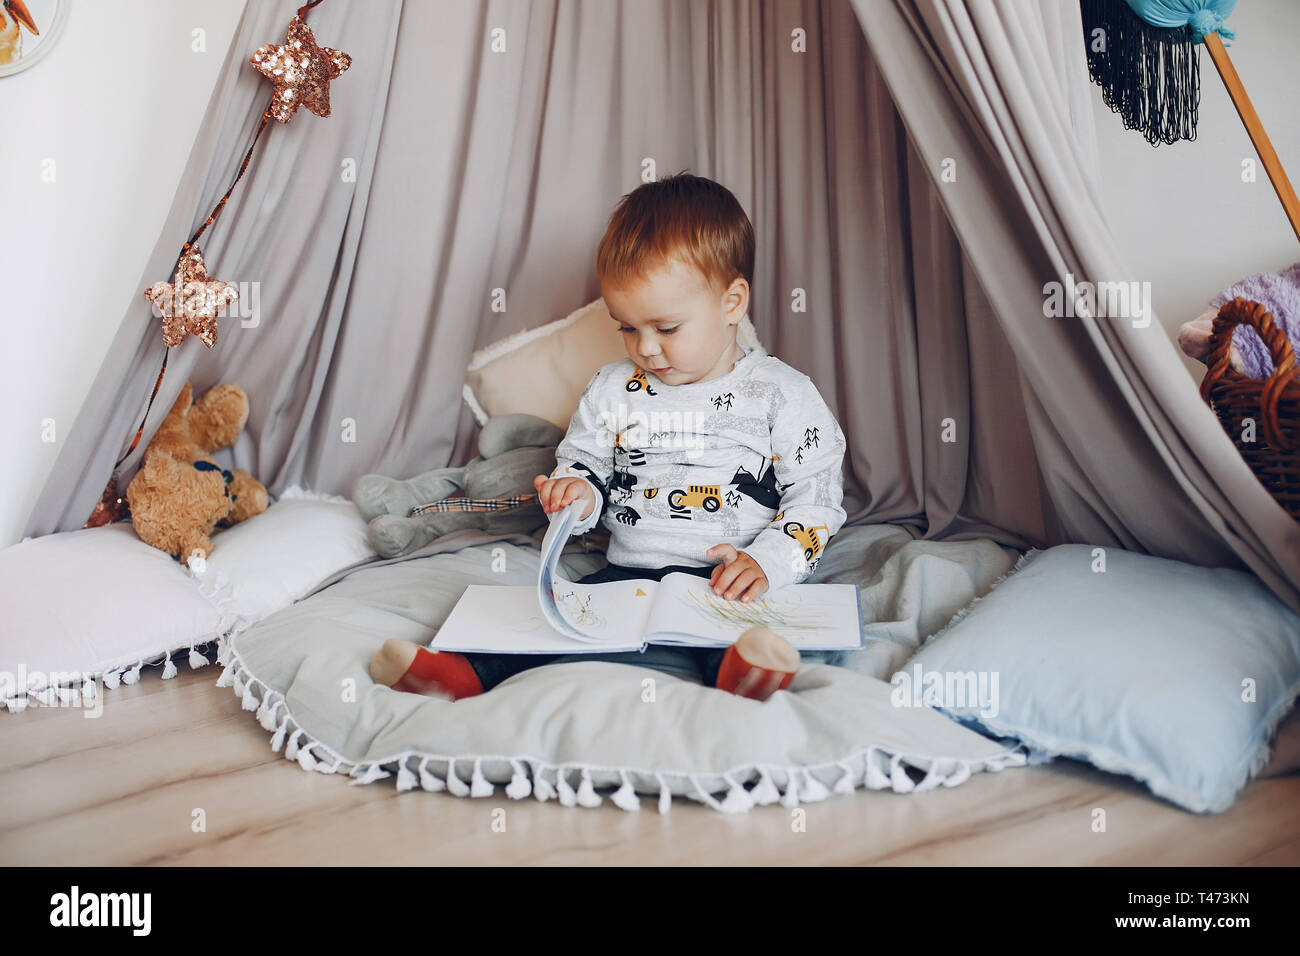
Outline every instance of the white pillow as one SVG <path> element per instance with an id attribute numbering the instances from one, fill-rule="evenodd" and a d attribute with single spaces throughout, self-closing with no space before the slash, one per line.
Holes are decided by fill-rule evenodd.
<path id="1" fill-rule="evenodd" d="M 472 354 L 462 394 L 481 427 L 491 417 L 512 413 L 527 413 L 548 420 L 566 430 L 586 384 L 601 366 L 628 356 L 621 336 L 601 297 L 564 318 L 535 329 L 519 332 Z M 738 326 L 737 341 L 766 355 L 747 314 Z"/>
<path id="2" fill-rule="evenodd" d="M 24 710 L 30 698 L 48 705 L 77 703 L 76 691 L 84 689 L 87 707 L 94 692 L 94 678 L 103 675 L 105 686 L 116 687 L 120 679 L 134 684 L 143 664 L 166 659 L 165 677 L 175 675 L 171 654 L 188 648 L 191 667 L 210 663 L 195 647 L 221 637 L 233 622 L 200 593 L 182 566 L 170 556 L 142 542 L 127 522 L 43 536 L 0 550 L 0 701 L 12 712 Z"/>
<path id="3" fill-rule="evenodd" d="M 0 552 L 0 705 L 18 713 L 33 699 L 45 704 L 91 702 L 96 676 L 109 688 L 137 681 L 144 664 L 164 663 L 163 678 L 176 675 L 172 654 L 188 649 L 187 661 L 194 669 L 211 662 L 196 646 L 219 640 L 217 659 L 224 663 L 226 639 L 297 600 L 334 572 L 376 556 L 365 537 L 365 523 L 355 505 L 346 498 L 305 492 L 296 486 L 286 490 L 264 513 L 212 534 L 213 549 L 206 561 L 193 558 L 189 568 L 140 540 L 128 522 L 31 538 Z"/>
<path id="4" fill-rule="evenodd" d="M 205 561 L 191 560 L 190 572 L 202 592 L 233 620 L 232 634 L 297 601 L 337 570 L 377 557 L 366 538 L 366 524 L 356 506 L 347 498 L 304 491 L 296 486 L 286 489 L 265 512 L 213 535 L 213 550 Z"/>

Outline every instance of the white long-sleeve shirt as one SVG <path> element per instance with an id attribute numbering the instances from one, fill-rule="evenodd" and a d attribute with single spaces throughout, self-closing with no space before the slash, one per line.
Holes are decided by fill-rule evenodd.
<path id="1" fill-rule="evenodd" d="M 723 542 L 749 554 L 763 570 L 771 590 L 804 580 L 816 567 L 821 551 L 847 518 L 842 503 L 842 464 L 846 445 L 841 429 L 811 379 L 778 359 L 744 347 L 745 354 L 725 376 L 692 384 L 667 385 L 626 358 L 601 367 L 589 381 L 557 452 L 557 465 L 550 477 L 579 477 L 591 486 L 598 500 L 590 515 L 573 528 L 575 534 L 592 529 L 599 519 L 611 533 L 607 561 L 630 567 L 659 568 L 669 565 L 710 566 L 720 563 L 705 552 Z"/>

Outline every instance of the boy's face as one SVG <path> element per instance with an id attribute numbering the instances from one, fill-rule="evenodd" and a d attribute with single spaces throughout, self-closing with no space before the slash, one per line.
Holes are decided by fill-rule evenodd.
<path id="1" fill-rule="evenodd" d="M 745 279 L 737 277 L 721 295 L 711 288 L 703 276 L 691 266 L 674 258 L 650 272 L 642 283 L 635 285 L 601 284 L 602 295 L 611 314 L 620 327 L 629 357 L 640 367 L 669 385 L 689 384 L 726 375 L 735 360 L 737 326 L 747 311 L 749 288 Z"/>

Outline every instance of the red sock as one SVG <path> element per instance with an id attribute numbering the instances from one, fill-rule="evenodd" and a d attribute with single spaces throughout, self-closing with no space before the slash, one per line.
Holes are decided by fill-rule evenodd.
<path id="1" fill-rule="evenodd" d="M 734 643 L 727 650 L 721 663 L 715 685 L 719 689 L 744 697 L 757 700 L 765 700 L 778 690 L 786 689 L 796 676 L 793 672 L 773 670 L 752 664 L 744 659 Z"/>
<path id="2" fill-rule="evenodd" d="M 479 679 L 468 659 L 459 653 L 431 651 L 421 647 L 405 673 L 391 687 L 396 690 L 429 695 L 446 695 L 455 700 L 484 693 Z"/>

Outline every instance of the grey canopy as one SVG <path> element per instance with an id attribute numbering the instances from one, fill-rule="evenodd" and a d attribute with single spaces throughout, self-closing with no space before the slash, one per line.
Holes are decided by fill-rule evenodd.
<path id="1" fill-rule="evenodd" d="M 352 68 L 331 85 L 332 115 L 270 125 L 224 213 L 199 242 L 212 277 L 259 286 L 257 323 L 226 317 L 212 351 L 192 337 L 175 348 L 141 442 L 119 471 L 124 486 L 151 434 L 188 378 L 198 390 L 235 380 L 251 395 L 251 419 L 227 460 L 256 474 L 274 494 L 293 484 L 342 495 L 366 471 L 405 477 L 472 456 L 476 424 L 459 397 L 467 359 L 477 347 L 557 318 L 598 296 L 594 250 L 616 201 L 649 175 L 688 170 L 720 181 L 738 196 L 755 225 L 759 249 L 750 312 L 764 347 L 814 378 L 848 438 L 845 505 L 851 523 L 896 523 L 928 538 L 990 537 L 1013 548 L 1070 541 L 1115 546 L 1210 566 L 1247 566 L 1292 607 L 1300 609 L 1300 528 L 1267 496 L 1204 404 L 1158 320 L 1044 316 L 1045 284 L 1074 278 L 1132 281 L 1104 219 L 1079 6 L 1030 0 L 840 0 L 769 3 L 723 0 L 593 4 L 569 0 L 461 3 L 326 0 L 306 17 L 319 43 L 351 54 Z M 125 317 L 24 532 L 32 536 L 81 526 L 134 433 L 164 353 L 157 321 L 142 296 L 127 303 Z M 231 183 L 269 97 L 270 85 L 247 64 L 258 45 L 281 42 L 296 2 L 248 3 L 140 288 L 170 277 L 179 250 Z"/>

